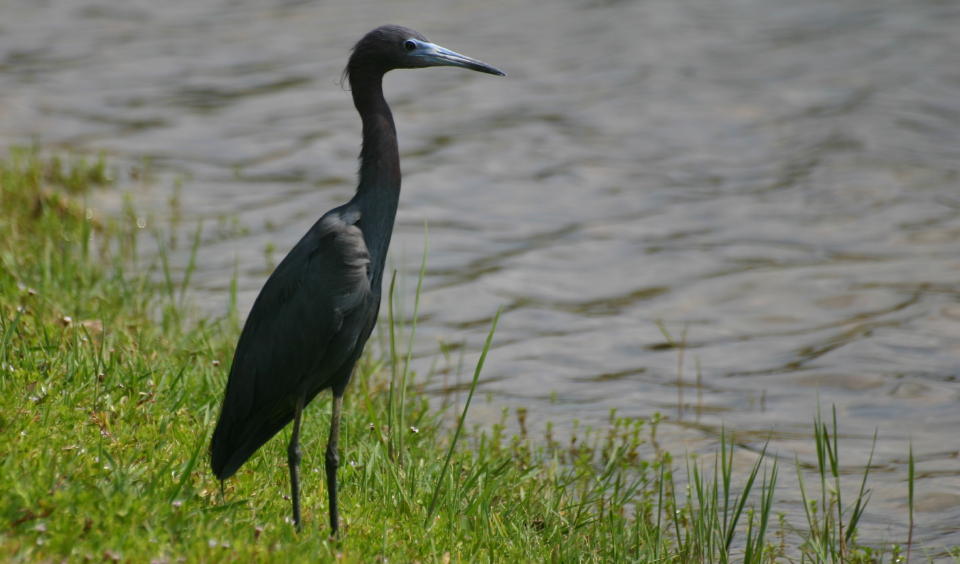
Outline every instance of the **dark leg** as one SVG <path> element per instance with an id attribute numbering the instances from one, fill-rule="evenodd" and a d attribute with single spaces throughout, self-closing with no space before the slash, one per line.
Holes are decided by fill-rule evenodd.
<path id="1" fill-rule="evenodd" d="M 301 454 L 299 446 L 299 438 L 303 405 L 303 397 L 297 399 L 295 406 L 294 423 L 293 431 L 288 449 L 288 462 L 290 471 L 291 485 L 291 494 L 293 510 L 293 519 L 295 527 L 299 532 L 301 521 L 299 490 L 299 482 L 298 471 L 301 458 Z"/>
<path id="2" fill-rule="evenodd" d="M 337 480 L 336 474 L 339 465 L 338 442 L 342 401 L 342 392 L 338 394 L 334 391 L 330 431 L 326 452 L 326 472 L 329 502 L 329 512 L 331 531 L 331 535 L 336 536 L 338 532 Z"/>

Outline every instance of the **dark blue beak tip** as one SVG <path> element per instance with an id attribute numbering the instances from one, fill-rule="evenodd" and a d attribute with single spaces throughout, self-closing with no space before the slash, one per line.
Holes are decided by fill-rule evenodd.
<path id="1" fill-rule="evenodd" d="M 497 76 L 507 76 L 507 73 L 498 68 L 492 66 L 485 63 L 481 63 L 480 67 L 475 67 L 474 70 Z"/>

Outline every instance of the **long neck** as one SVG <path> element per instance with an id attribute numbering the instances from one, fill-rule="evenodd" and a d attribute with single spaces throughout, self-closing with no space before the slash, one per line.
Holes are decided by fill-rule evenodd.
<path id="1" fill-rule="evenodd" d="M 351 75 L 351 81 L 354 103 L 361 116 L 363 126 L 358 189 L 354 201 L 359 206 L 361 214 L 360 224 L 371 258 L 371 273 L 375 288 L 379 289 L 398 205 L 401 181 L 398 146 L 395 126 L 390 109 L 382 94 L 382 73 Z"/>

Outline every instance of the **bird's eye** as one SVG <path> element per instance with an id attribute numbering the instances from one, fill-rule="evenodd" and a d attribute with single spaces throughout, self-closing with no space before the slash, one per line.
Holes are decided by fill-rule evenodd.
<path id="1" fill-rule="evenodd" d="M 404 43 L 404 47 L 407 52 L 415 50 L 417 46 L 415 42 L 411 40 L 406 40 Z"/>

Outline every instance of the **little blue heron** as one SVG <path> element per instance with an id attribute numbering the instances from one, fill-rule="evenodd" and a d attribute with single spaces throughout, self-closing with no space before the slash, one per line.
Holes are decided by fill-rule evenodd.
<path id="1" fill-rule="evenodd" d="M 325 460 L 331 530 L 334 535 L 338 532 L 337 488 L 338 442 L 342 397 L 354 367 L 375 324 L 379 308 L 384 265 L 397 210 L 401 179 L 396 131 L 392 115 L 382 93 L 382 76 L 391 69 L 454 66 L 501 76 L 505 73 L 491 66 L 429 42 L 423 35 L 410 29 L 391 25 L 373 29 L 356 44 L 343 75 L 350 83 L 354 104 L 362 119 L 362 145 L 357 193 L 349 202 L 324 214 L 292 249 L 266 281 L 247 318 L 235 351 L 218 422 L 211 441 L 212 470 L 220 481 L 228 479 L 261 446 L 292 420 L 294 424 L 288 452 L 294 525 L 300 529 L 299 466 L 301 455 L 299 445 L 302 411 L 318 393 L 330 387 L 333 395 L 331 422 Z"/>

